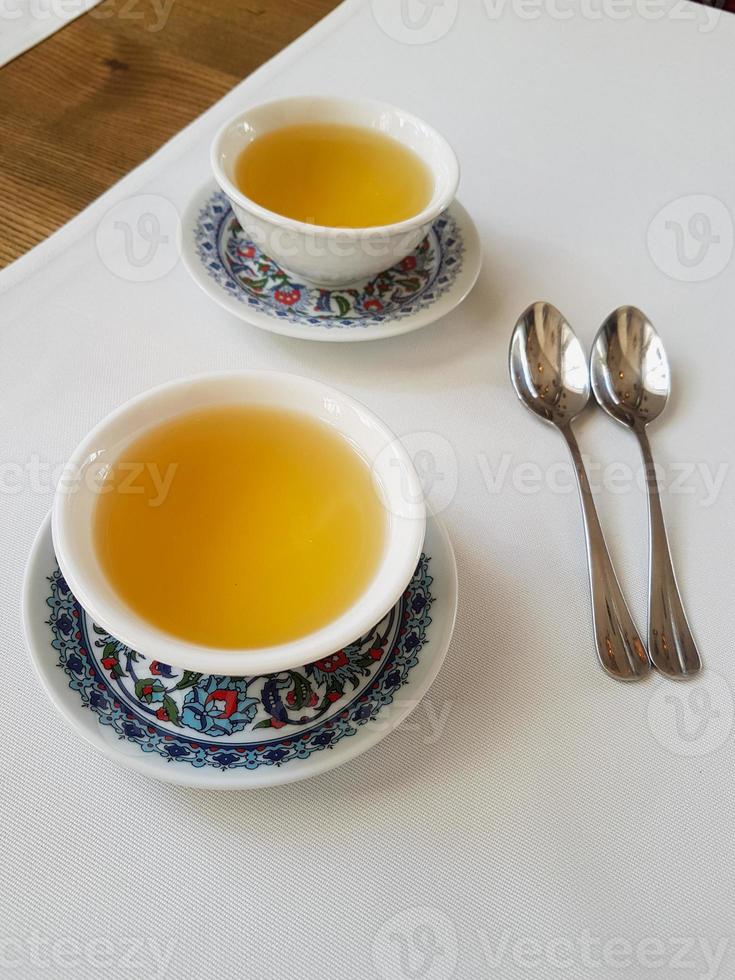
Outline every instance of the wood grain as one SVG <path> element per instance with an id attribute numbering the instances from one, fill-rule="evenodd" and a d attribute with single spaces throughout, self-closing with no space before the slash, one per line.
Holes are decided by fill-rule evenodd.
<path id="1" fill-rule="evenodd" d="M 0 70 L 0 267 L 10 262 L 58 228 L 255 69 L 338 5 L 338 0 L 107 0 Z"/>

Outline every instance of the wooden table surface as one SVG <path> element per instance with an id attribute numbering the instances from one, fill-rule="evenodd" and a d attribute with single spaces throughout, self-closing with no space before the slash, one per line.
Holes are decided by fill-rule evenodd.
<path id="1" fill-rule="evenodd" d="M 338 5 L 338 0 L 170 0 L 106 0 L 0 70 L 0 266 L 6 265 L 61 226 L 241 80 Z M 169 8 L 167 19 L 157 13 Z"/>
<path id="2" fill-rule="evenodd" d="M 72 217 L 251 72 L 338 5 L 338 0 L 108 0 L 0 69 L 0 268 L 18 257 Z M 735 0 L 702 0 L 725 10 L 735 10 Z"/>

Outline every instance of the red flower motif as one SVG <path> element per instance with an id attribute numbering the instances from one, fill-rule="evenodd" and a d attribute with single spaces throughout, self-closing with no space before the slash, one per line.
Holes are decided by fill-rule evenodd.
<path id="1" fill-rule="evenodd" d="M 252 244 L 244 248 L 238 248 L 238 254 L 242 257 L 249 258 L 253 258 L 255 255 L 255 248 Z"/>
<path id="2" fill-rule="evenodd" d="M 160 720 L 164 721 L 168 720 L 168 714 L 165 708 L 162 707 L 156 710 L 156 717 Z"/>
<path id="3" fill-rule="evenodd" d="M 291 306 L 295 304 L 300 299 L 301 293 L 298 289 L 293 289 L 291 290 L 276 290 L 274 293 L 274 297 L 276 301 L 284 305 Z"/>
<path id="4" fill-rule="evenodd" d="M 374 298 L 365 301 L 363 305 L 365 310 L 372 309 L 379 311 L 383 311 L 383 306 L 380 300 Z"/>
<path id="5" fill-rule="evenodd" d="M 327 693 L 327 698 L 330 702 L 334 703 L 340 699 L 342 695 L 341 691 L 332 690 Z"/>
<path id="6" fill-rule="evenodd" d="M 112 670 L 113 668 L 117 666 L 118 662 L 115 657 L 110 656 L 105 658 L 101 660 L 102 665 L 108 670 Z"/>
<path id="7" fill-rule="evenodd" d="M 153 693 L 153 687 L 150 685 L 145 685 L 141 690 L 142 695 L 147 696 Z"/>
<path id="8" fill-rule="evenodd" d="M 409 255 L 402 260 L 400 264 L 401 271 L 408 272 L 413 271 L 417 265 L 417 261 L 415 255 Z"/>
<path id="9" fill-rule="evenodd" d="M 316 706 L 318 703 L 318 695 L 314 692 L 311 696 L 309 702 L 309 706 L 312 707 Z"/>
<path id="10" fill-rule="evenodd" d="M 287 693 L 286 699 L 287 703 L 293 705 L 295 702 L 295 692 L 291 691 Z"/>
<path id="11" fill-rule="evenodd" d="M 315 662 L 315 666 L 320 670 L 328 673 L 333 672 L 342 666 L 346 665 L 348 661 L 345 651 L 341 650 L 328 657 Z"/>
<path id="12" fill-rule="evenodd" d="M 217 717 L 224 718 L 229 718 L 235 711 L 237 707 L 237 700 L 238 696 L 236 690 L 218 689 L 208 695 L 205 701 L 205 706 L 214 701 L 219 701 L 224 702 L 224 708 Z"/>
<path id="13" fill-rule="evenodd" d="M 271 724 L 273 728 L 279 729 L 283 727 L 286 723 L 282 721 L 280 721 L 274 718 L 271 719 Z"/>
<path id="14" fill-rule="evenodd" d="M 372 659 L 377 661 L 381 658 L 383 654 L 383 650 L 379 648 L 374 648 L 369 651 L 369 655 Z"/>

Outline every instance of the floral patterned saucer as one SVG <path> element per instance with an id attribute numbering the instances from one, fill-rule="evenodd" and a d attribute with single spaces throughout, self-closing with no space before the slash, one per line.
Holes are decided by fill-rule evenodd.
<path id="1" fill-rule="evenodd" d="M 349 288 L 331 290 L 307 285 L 291 277 L 249 241 L 239 224 L 225 195 L 213 183 L 196 197 L 185 214 L 182 247 L 184 260 L 194 279 L 209 296 L 238 317 L 268 331 L 311 340 L 332 341 L 355 341 L 383 338 L 413 331 L 451 312 L 468 295 L 479 275 L 481 256 L 479 237 L 470 216 L 456 200 L 434 223 L 428 235 L 412 254 L 384 273 Z"/>
<path id="2" fill-rule="evenodd" d="M 71 593 L 56 564 L 48 516 L 33 545 L 24 583 L 23 616 L 28 649 L 43 685 L 52 702 L 85 739 L 115 761 L 153 777 L 185 785 L 223 789 L 246 789 L 306 778 L 342 764 L 380 741 L 410 713 L 430 686 L 442 664 L 452 634 L 457 602 L 457 581 L 453 552 L 445 530 L 434 517 L 429 519 L 424 551 L 410 585 L 397 605 L 368 634 L 346 648 L 301 669 L 245 678 L 197 674 L 148 659 L 123 645 L 91 620 Z"/>

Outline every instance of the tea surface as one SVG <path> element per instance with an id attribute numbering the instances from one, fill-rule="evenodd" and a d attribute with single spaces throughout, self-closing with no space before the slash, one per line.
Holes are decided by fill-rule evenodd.
<path id="1" fill-rule="evenodd" d="M 367 128 L 334 124 L 304 124 L 285 127 L 260 136 L 244 149 L 236 162 L 236 183 L 243 193 L 261 206 L 282 215 L 315 225 L 357 228 L 385 225 L 404 220 L 422 211 L 430 200 L 433 190 L 433 179 L 427 167 L 416 153 L 389 136 Z"/>
<path id="2" fill-rule="evenodd" d="M 329 426 L 300 414 L 260 407 L 226 406 L 188 413 L 146 431 L 124 450 L 110 469 L 95 509 L 95 541 L 101 566 L 116 592 L 135 612 L 167 633 L 192 642 L 220 648 L 262 647 L 293 640 L 326 625 L 349 607 L 373 577 L 384 547 L 385 511 L 367 463 Z"/>

